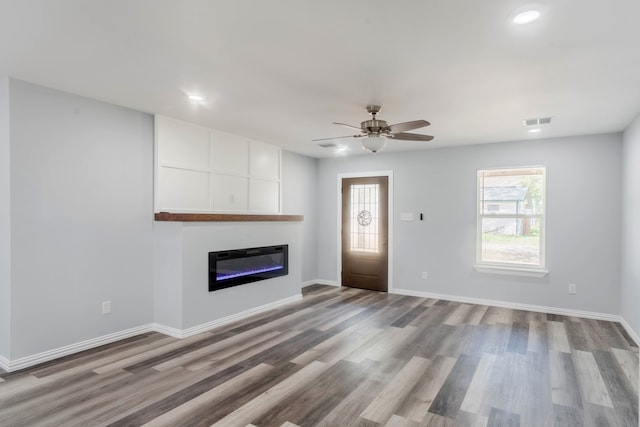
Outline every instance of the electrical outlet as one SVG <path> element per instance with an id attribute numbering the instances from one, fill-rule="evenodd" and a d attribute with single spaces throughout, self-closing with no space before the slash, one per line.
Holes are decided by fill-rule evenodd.
<path id="1" fill-rule="evenodd" d="M 568 286 L 568 290 L 569 294 L 573 295 L 577 293 L 577 288 L 576 284 L 572 283 L 571 282 Z"/>
<path id="2" fill-rule="evenodd" d="M 428 278 L 428 272 L 424 271 L 423 273 L 422 271 L 422 279 L 427 280 Z"/>
<path id="3" fill-rule="evenodd" d="M 103 302 L 102 303 L 102 314 L 105 315 L 110 314 L 111 312 L 111 301 L 105 301 Z"/>

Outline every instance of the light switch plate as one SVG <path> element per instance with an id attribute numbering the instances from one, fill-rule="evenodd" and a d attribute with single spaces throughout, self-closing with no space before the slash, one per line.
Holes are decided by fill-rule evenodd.
<path id="1" fill-rule="evenodd" d="M 410 213 L 401 213 L 400 216 L 400 221 L 412 221 L 414 220 L 414 216 L 413 213 L 409 212 Z"/>

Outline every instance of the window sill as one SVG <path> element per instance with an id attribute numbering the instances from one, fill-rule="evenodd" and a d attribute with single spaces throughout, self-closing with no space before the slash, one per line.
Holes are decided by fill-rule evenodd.
<path id="1" fill-rule="evenodd" d="M 540 278 L 546 276 L 549 272 L 548 270 L 531 268 L 517 267 L 498 266 L 490 265 L 479 265 L 477 264 L 473 266 L 479 273 L 496 274 Z"/>

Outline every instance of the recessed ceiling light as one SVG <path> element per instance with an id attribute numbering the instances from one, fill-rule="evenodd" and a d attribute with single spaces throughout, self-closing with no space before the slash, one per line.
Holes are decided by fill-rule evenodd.
<path id="1" fill-rule="evenodd" d="M 536 20 L 540 17 L 540 12 L 536 10 L 528 10 L 517 14 L 513 19 L 513 22 L 516 24 L 521 25 L 530 23 Z"/>
<path id="2" fill-rule="evenodd" d="M 187 95 L 188 99 L 192 101 L 199 102 L 203 101 L 207 98 L 206 97 L 201 95 L 195 94 L 189 94 L 191 95 Z"/>
<path id="3" fill-rule="evenodd" d="M 533 129 L 529 129 L 529 132 L 532 133 L 537 133 L 541 132 L 541 129 L 539 128 L 535 128 Z"/>
<path id="4" fill-rule="evenodd" d="M 335 150 L 335 155 L 338 156 L 343 156 L 348 155 L 349 149 L 347 146 L 338 146 Z"/>

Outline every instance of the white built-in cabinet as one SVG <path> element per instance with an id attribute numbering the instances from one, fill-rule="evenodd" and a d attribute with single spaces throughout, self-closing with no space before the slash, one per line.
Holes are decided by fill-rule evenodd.
<path id="1" fill-rule="evenodd" d="M 281 148 L 265 143 L 162 116 L 155 115 L 155 212 L 210 213 L 281 213 Z"/>

